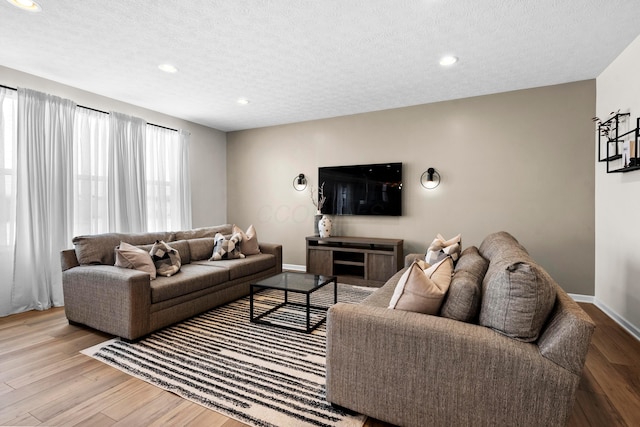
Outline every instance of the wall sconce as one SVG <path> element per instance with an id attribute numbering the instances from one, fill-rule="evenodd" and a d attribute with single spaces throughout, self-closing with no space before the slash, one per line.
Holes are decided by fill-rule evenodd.
<path id="1" fill-rule="evenodd" d="M 296 191 L 302 191 L 306 189 L 307 185 L 307 181 L 305 175 L 301 173 L 295 177 L 293 181 L 293 186 Z"/>
<path id="2" fill-rule="evenodd" d="M 433 189 L 437 187 L 440 183 L 441 178 L 440 175 L 434 168 L 430 167 L 421 175 L 420 182 L 423 187 L 427 189 Z"/>

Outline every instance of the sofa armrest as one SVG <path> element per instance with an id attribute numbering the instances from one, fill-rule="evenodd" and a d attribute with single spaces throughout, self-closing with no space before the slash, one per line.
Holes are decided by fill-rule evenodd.
<path id="1" fill-rule="evenodd" d="M 62 275 L 65 304 L 65 312 L 69 321 L 83 324 L 99 330 L 131 340 L 138 338 L 148 333 L 151 301 L 150 278 L 148 274 L 140 271 L 106 265 L 88 265 L 71 268 L 64 271 Z"/>
<path id="2" fill-rule="evenodd" d="M 405 267 L 409 267 L 416 260 L 424 260 L 425 258 L 425 254 L 423 253 L 411 253 L 406 255 L 404 261 L 404 265 Z"/>
<path id="3" fill-rule="evenodd" d="M 581 375 L 588 351 L 592 334 L 595 328 L 595 324 L 592 320 L 577 303 L 556 284 L 556 303 L 538 340 L 538 344 L 541 354 L 545 357 L 577 375 Z"/>
<path id="4" fill-rule="evenodd" d="M 63 272 L 71 268 L 76 267 L 80 265 L 78 260 L 74 249 L 69 249 L 61 251 L 61 268 Z"/>
<path id="5" fill-rule="evenodd" d="M 370 306 L 339 303 L 329 309 L 327 321 L 327 399 L 331 402 L 397 425 L 481 425 L 483 420 L 493 420 L 496 425 L 562 425 L 570 413 L 579 377 L 542 357 L 535 344 L 520 342 L 501 335 L 491 329 L 440 317 Z M 538 411 L 531 411 L 532 398 Z"/>
<path id="6" fill-rule="evenodd" d="M 259 245 L 260 250 L 262 253 L 275 255 L 276 261 L 276 273 L 282 273 L 282 245 L 278 244 L 268 243 L 264 243 L 260 242 Z"/>

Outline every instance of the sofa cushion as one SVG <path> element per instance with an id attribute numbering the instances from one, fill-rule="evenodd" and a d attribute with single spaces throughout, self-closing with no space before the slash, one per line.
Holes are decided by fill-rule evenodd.
<path id="1" fill-rule="evenodd" d="M 149 252 L 129 244 L 125 242 L 121 242 L 115 249 L 115 266 L 125 268 L 137 270 L 145 272 L 149 274 L 152 281 L 156 278 L 156 268 Z"/>
<path id="2" fill-rule="evenodd" d="M 180 272 L 173 276 L 169 277 L 159 277 L 151 283 L 151 302 L 156 303 L 181 296 L 207 288 L 225 283 L 229 280 L 229 273 L 224 269 L 216 269 L 194 264 L 183 265 Z"/>
<path id="3" fill-rule="evenodd" d="M 450 283 L 453 266 L 452 259 L 448 257 L 437 264 L 425 270 L 422 269 L 420 263 L 417 261 L 412 264 L 401 277 L 396 287 L 393 295 L 389 304 L 389 308 L 435 315 L 439 312 L 441 305 Z"/>
<path id="4" fill-rule="evenodd" d="M 239 234 L 243 237 L 240 242 L 240 250 L 242 254 L 247 255 L 254 255 L 260 253 L 259 245 L 256 231 L 254 226 L 250 225 L 246 232 L 246 233 L 240 228 L 234 225 L 232 234 Z"/>
<path id="5" fill-rule="evenodd" d="M 194 261 L 194 263 L 203 266 L 213 267 L 223 269 L 229 273 L 229 279 L 233 280 L 265 271 L 276 266 L 276 259 L 274 255 L 261 253 L 262 254 L 248 256 L 243 259 L 236 259 L 213 261 Z"/>
<path id="6" fill-rule="evenodd" d="M 474 246 L 470 246 L 463 251 L 460 258 L 456 264 L 455 271 L 464 271 L 468 272 L 482 280 L 486 273 L 490 262 L 480 254 L 478 248 Z"/>
<path id="7" fill-rule="evenodd" d="M 474 322 L 477 318 L 480 307 L 482 282 L 485 274 L 488 268 L 489 262 L 481 256 L 475 246 L 470 246 L 463 251 L 461 256 L 456 265 L 453 277 L 447 294 L 440 313 L 441 316 L 464 322 Z"/>
<path id="8" fill-rule="evenodd" d="M 494 258 L 499 259 L 497 258 L 503 259 L 508 256 L 521 257 L 528 257 L 528 252 L 512 235 L 504 231 L 500 231 L 489 235 L 483 240 L 479 248 L 479 253 L 486 259 L 490 261 Z"/>
<path id="9" fill-rule="evenodd" d="M 125 233 L 109 233 L 94 235 L 87 235 L 74 237 L 72 241 L 74 245 L 78 261 L 80 265 L 96 264 L 111 265 L 115 265 L 115 257 L 114 248 L 123 241 L 135 246 L 147 244 L 152 244 L 157 240 L 169 241 L 174 240 L 175 234 L 168 232 L 156 232 L 152 233 L 129 234 Z"/>
<path id="10" fill-rule="evenodd" d="M 553 280 L 543 268 L 534 262 L 525 249 L 509 233 L 501 232 L 487 236 L 478 251 L 491 261 L 482 283 L 482 298 L 479 321 L 480 325 L 489 327 L 507 336 L 521 341 L 532 342 L 537 339 L 544 324 L 555 303 L 556 292 Z"/>
<path id="11" fill-rule="evenodd" d="M 481 282 L 477 278 L 467 271 L 456 271 L 452 279 L 450 286 L 444 302 L 441 309 L 440 316 L 468 323 L 474 322 L 477 317 L 479 311 L 481 296 Z"/>
<path id="12" fill-rule="evenodd" d="M 190 230 L 180 231 L 175 232 L 175 240 L 186 240 L 197 239 L 206 237 L 213 238 L 215 234 L 220 233 L 224 235 L 230 235 L 232 232 L 232 224 L 226 224 L 222 225 L 208 227 L 204 227 Z"/>
<path id="13" fill-rule="evenodd" d="M 191 258 L 191 262 L 209 259 L 212 253 L 214 245 L 214 237 L 206 237 L 204 238 L 199 238 L 191 239 L 187 240 L 189 247 Z"/>

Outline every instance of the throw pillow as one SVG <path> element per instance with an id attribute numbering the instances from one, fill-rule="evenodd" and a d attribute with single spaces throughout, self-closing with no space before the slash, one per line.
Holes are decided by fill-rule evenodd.
<path id="1" fill-rule="evenodd" d="M 448 256 L 450 256 L 454 263 L 458 260 L 461 249 L 461 235 L 459 234 L 451 239 L 447 240 L 440 234 L 437 234 L 436 238 L 432 242 L 427 251 L 425 258 L 426 262 L 433 265 L 439 262 Z"/>
<path id="2" fill-rule="evenodd" d="M 532 262 L 522 261 L 510 262 L 499 262 L 490 266 L 483 282 L 481 307 L 479 321 L 480 325 L 489 327 L 509 337 L 526 342 L 536 341 L 543 325 L 554 306 L 556 294 L 553 280 L 543 268 Z"/>
<path id="3" fill-rule="evenodd" d="M 260 254 L 259 244 L 256 231 L 253 225 L 250 225 L 246 232 L 246 233 L 241 229 L 234 224 L 232 234 L 241 234 L 240 249 L 241 253 L 245 255 L 251 255 Z"/>
<path id="4" fill-rule="evenodd" d="M 142 271 L 148 273 L 152 281 L 156 278 L 156 268 L 150 254 L 142 249 L 121 241 L 120 245 L 115 248 L 115 266 Z"/>
<path id="5" fill-rule="evenodd" d="M 163 241 L 157 240 L 151 249 L 150 253 L 156 269 L 157 275 L 169 277 L 173 275 L 179 271 L 181 267 L 181 257 L 177 250 L 173 248 Z"/>
<path id="6" fill-rule="evenodd" d="M 420 263 L 417 261 L 410 266 L 401 277 L 396 287 L 388 308 L 416 312 L 427 314 L 437 315 L 450 283 L 453 266 L 450 258 L 446 258 L 439 263 L 424 270 L 420 267 Z"/>
<path id="7" fill-rule="evenodd" d="M 242 239 L 241 234 L 237 233 L 232 235 L 231 238 L 227 239 L 221 234 L 217 233 L 214 238 L 214 247 L 212 257 L 208 260 L 213 261 L 225 259 L 230 259 L 245 258 L 245 255 L 241 253 L 239 244 Z"/>

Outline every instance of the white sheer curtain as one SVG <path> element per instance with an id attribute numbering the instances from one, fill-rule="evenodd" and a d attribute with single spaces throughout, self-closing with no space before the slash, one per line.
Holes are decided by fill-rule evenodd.
<path id="1" fill-rule="evenodd" d="M 176 181 L 180 191 L 177 203 L 181 213 L 181 224 L 179 228 L 184 230 L 192 228 L 191 190 L 190 175 L 189 143 L 190 137 L 190 133 L 183 130 L 178 130 L 179 149 L 180 153 L 176 166 L 178 169 Z"/>
<path id="2" fill-rule="evenodd" d="M 11 295 L 13 271 L 15 232 L 15 164 L 16 134 L 16 119 L 17 103 L 16 92 L 0 87 L 0 285 L 0 317 L 13 313 L 11 302 Z"/>
<path id="3" fill-rule="evenodd" d="M 84 108 L 77 108 L 75 115 L 74 138 L 74 230 L 73 235 L 94 234 L 109 232 L 107 195 L 108 187 L 107 157 L 109 140 L 109 114 Z"/>
<path id="4" fill-rule="evenodd" d="M 72 148 L 75 105 L 72 101 L 26 89 L 19 88 L 18 93 L 16 180 L 16 226 L 12 299 L 12 309 L 16 312 L 32 309 L 40 310 L 63 305 L 60 259 L 60 251 L 68 246 L 71 238 L 73 211 L 72 201 L 73 181 L 72 165 L 73 159 Z"/>
<path id="5" fill-rule="evenodd" d="M 146 136 L 146 165 L 148 222 L 147 226 L 150 231 L 173 230 L 178 230 L 191 228 L 191 210 L 188 143 L 189 133 L 182 131 L 176 131 L 156 126 L 148 125 Z"/>
<path id="6" fill-rule="evenodd" d="M 126 232 L 147 232 L 146 180 L 145 165 L 145 150 L 146 122 L 141 119 L 110 111 L 109 122 L 108 181 L 108 193 L 109 231 Z"/>
<path id="7" fill-rule="evenodd" d="M 147 125 L 144 120 L 113 112 L 108 114 L 76 106 L 72 101 L 26 89 L 13 90 L 0 87 L 0 317 L 36 308 L 40 310 L 63 304 L 60 263 L 60 251 L 71 246 L 71 240 L 74 235 L 103 233 L 109 231 L 136 232 L 187 229 L 191 228 L 191 196 L 189 172 L 189 133 Z"/>

